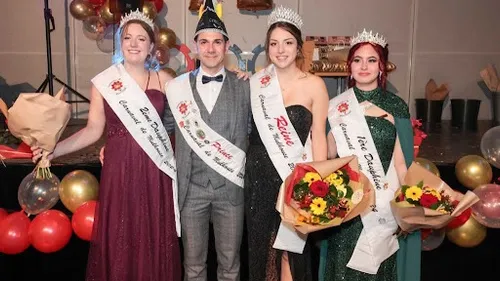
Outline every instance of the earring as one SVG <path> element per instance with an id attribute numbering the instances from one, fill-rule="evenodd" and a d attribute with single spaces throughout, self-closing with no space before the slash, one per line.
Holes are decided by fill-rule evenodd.
<path id="1" fill-rule="evenodd" d="M 378 77 L 379 75 L 379 79 L 381 79 L 382 75 L 382 71 L 380 71 Z"/>

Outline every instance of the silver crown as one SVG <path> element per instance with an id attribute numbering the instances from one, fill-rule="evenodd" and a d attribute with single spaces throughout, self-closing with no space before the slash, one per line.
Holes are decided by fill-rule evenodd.
<path id="1" fill-rule="evenodd" d="M 357 36 L 354 36 L 351 41 L 351 46 L 353 46 L 356 44 L 366 42 L 377 44 L 383 47 L 384 49 L 387 44 L 386 40 L 381 34 L 377 33 L 374 35 L 372 31 L 368 32 L 367 32 L 364 28 L 362 33 L 358 32 Z"/>
<path id="2" fill-rule="evenodd" d="M 150 26 L 153 31 L 154 31 L 154 24 L 152 20 L 146 15 L 137 9 L 138 10 L 129 13 L 124 16 L 121 17 L 120 26 L 120 28 L 124 26 L 128 21 L 133 20 L 139 20 L 144 22 Z"/>
<path id="3" fill-rule="evenodd" d="M 298 28 L 300 31 L 303 24 L 303 21 L 300 15 L 293 10 L 289 8 L 286 8 L 282 6 L 278 6 L 280 7 L 275 8 L 268 18 L 268 27 L 277 22 L 286 22 L 291 24 Z"/>

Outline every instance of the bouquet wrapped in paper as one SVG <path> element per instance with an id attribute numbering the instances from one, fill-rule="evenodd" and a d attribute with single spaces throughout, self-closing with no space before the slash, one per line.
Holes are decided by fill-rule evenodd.
<path id="1" fill-rule="evenodd" d="M 69 104 L 65 102 L 64 91 L 63 87 L 54 97 L 46 93 L 21 93 L 13 105 L 8 111 L 8 127 L 12 135 L 20 139 L 29 146 L 39 146 L 43 151 L 42 158 L 37 165 L 36 170 L 38 178 L 50 177 L 50 161 L 46 158 L 54 149 L 70 118 L 71 109 Z"/>
<path id="2" fill-rule="evenodd" d="M 448 225 L 453 219 L 457 217 L 479 200 L 475 193 L 468 191 L 465 195 L 452 189 L 442 180 L 434 174 L 418 164 L 413 162 L 406 174 L 404 185 L 396 192 L 395 197 L 391 202 L 391 208 L 402 233 L 408 233 L 420 229 L 440 229 Z"/>
<path id="3" fill-rule="evenodd" d="M 291 225 L 298 231 L 305 234 L 336 226 L 361 214 L 368 206 L 373 192 L 368 180 L 359 170 L 357 157 L 351 156 L 326 161 L 297 164 L 292 172 L 281 186 L 277 201 L 276 208 L 280 213 L 282 221 Z"/>

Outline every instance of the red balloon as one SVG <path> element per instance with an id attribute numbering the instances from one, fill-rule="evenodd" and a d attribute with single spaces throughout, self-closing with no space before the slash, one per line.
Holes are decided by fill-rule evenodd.
<path id="1" fill-rule="evenodd" d="M 71 224 L 69 219 L 63 212 L 56 210 L 47 210 L 37 215 L 33 220 L 29 228 L 29 238 L 33 247 L 39 251 L 45 253 L 51 253 L 59 250 L 66 246 L 70 239 L 72 234 Z"/>
<path id="2" fill-rule="evenodd" d="M 148 0 L 149 2 L 153 2 L 155 6 L 157 12 L 159 13 L 162 9 L 164 4 L 163 0 Z"/>
<path id="3" fill-rule="evenodd" d="M 1 208 L 0 209 L 0 225 L 2 221 L 2 220 L 8 216 L 8 213 L 5 209 Z"/>
<path id="4" fill-rule="evenodd" d="M 97 202 L 95 200 L 91 200 L 84 203 L 75 210 L 72 217 L 72 227 L 76 235 L 83 240 L 90 241 L 92 233 Z"/>
<path id="5" fill-rule="evenodd" d="M 28 233 L 29 228 L 30 224 L 30 220 L 23 211 L 19 212 L 13 213 L 4 218 L 0 223 L 0 252 L 7 254 L 18 254 L 24 251 L 29 247 L 30 243 Z"/>

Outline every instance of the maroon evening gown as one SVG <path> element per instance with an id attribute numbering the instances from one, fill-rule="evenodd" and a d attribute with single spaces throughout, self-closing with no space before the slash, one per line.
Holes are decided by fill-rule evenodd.
<path id="1" fill-rule="evenodd" d="M 171 179 L 158 168 L 136 142 L 104 99 L 107 138 L 104 164 L 101 174 L 99 196 L 99 202 L 97 206 L 87 268 L 87 281 L 181 281 L 181 266 L 179 246 L 176 233 Z M 161 91 L 147 89 L 146 94 L 161 117 L 165 108 L 165 96 Z"/>

